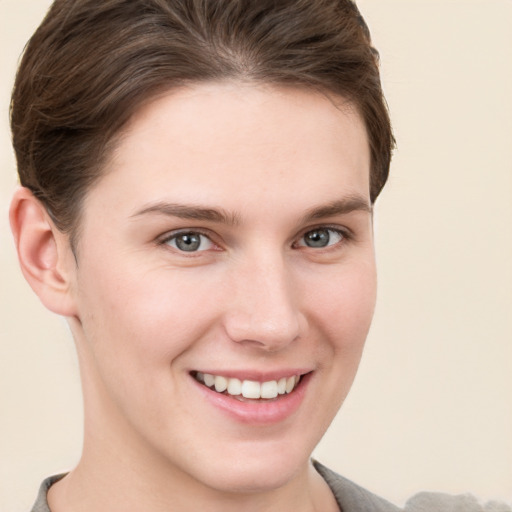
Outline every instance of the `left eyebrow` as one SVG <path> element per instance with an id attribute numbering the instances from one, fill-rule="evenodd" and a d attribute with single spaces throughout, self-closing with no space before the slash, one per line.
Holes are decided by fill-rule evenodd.
<path id="1" fill-rule="evenodd" d="M 341 215 L 344 215 L 356 211 L 363 211 L 372 214 L 373 208 L 366 199 L 361 196 L 349 196 L 349 197 L 334 201 L 330 203 L 313 208 L 307 211 L 302 220 L 304 224 L 310 221 Z"/>

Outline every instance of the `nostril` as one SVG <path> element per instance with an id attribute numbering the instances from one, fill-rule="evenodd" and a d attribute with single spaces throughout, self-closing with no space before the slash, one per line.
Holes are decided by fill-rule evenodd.
<path id="1" fill-rule="evenodd" d="M 260 320 L 256 317 L 247 317 L 243 318 L 237 318 L 231 317 L 226 320 L 225 326 L 228 337 L 235 342 L 268 350 L 269 351 L 279 350 L 285 346 L 295 341 L 300 337 L 299 326 L 299 322 L 295 320 L 288 320 L 280 322 L 271 322 Z"/>

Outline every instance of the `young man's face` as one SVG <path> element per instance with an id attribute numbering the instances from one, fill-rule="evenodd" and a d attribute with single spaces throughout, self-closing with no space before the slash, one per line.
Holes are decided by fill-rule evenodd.
<path id="1" fill-rule="evenodd" d="M 86 412 L 85 453 L 96 462 L 118 470 L 123 465 L 146 475 L 172 475 L 184 485 L 198 482 L 222 491 L 269 490 L 290 481 L 306 468 L 309 456 L 337 412 L 353 381 L 373 312 L 376 286 L 369 190 L 370 155 L 362 119 L 345 104 L 338 108 L 323 95 L 297 90 L 235 84 L 211 84 L 192 87 L 164 95 L 141 110 L 131 122 L 103 178 L 91 190 L 85 201 L 74 286 L 77 318 L 71 320 L 83 373 Z M 219 391 L 207 387 L 213 379 Z"/>

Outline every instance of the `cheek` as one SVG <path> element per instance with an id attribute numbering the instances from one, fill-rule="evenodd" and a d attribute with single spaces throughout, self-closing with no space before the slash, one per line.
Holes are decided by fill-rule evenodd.
<path id="1" fill-rule="evenodd" d="M 372 259 L 364 260 L 342 267 L 337 271 L 323 277 L 313 293 L 309 293 L 310 313 L 313 318 L 312 323 L 316 324 L 322 331 L 323 335 L 330 343 L 332 350 L 347 353 L 360 354 L 370 326 L 374 311 L 376 296 L 376 279 L 375 266 Z"/>
<path id="2" fill-rule="evenodd" d="M 159 411 L 167 411 L 179 387 L 179 373 L 171 369 L 179 369 L 180 357 L 194 346 L 211 324 L 214 316 L 205 285 L 198 287 L 191 284 L 189 278 L 179 279 L 179 274 L 171 272 L 129 272 L 120 265 L 115 270 L 101 265 L 83 269 L 83 276 L 80 283 L 81 356 L 83 365 L 88 376 L 88 386 L 93 397 L 98 394 L 110 403 L 134 424 L 138 424 L 139 417 L 152 418 L 147 425 L 157 425 L 163 421 Z M 139 429 L 147 428 L 140 423 Z"/>
<path id="3" fill-rule="evenodd" d="M 190 273 L 177 272 L 170 269 L 153 270 L 149 271 L 127 269 L 120 265 L 115 269 L 107 269 L 101 264 L 84 272 L 84 276 L 95 275 L 94 281 L 83 278 L 81 297 L 82 324 L 87 338 L 94 340 L 95 349 L 114 352 L 118 363 L 120 358 L 125 359 L 134 358 L 132 363 L 139 366 L 144 363 L 167 365 L 172 358 L 187 350 L 194 339 L 198 339 L 209 327 L 215 317 L 213 309 L 215 302 L 210 300 L 210 281 Z"/>

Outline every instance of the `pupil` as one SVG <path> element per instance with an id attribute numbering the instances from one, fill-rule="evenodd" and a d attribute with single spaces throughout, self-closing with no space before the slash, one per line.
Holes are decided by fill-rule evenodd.
<path id="1" fill-rule="evenodd" d="M 177 237 L 176 242 L 177 247 L 181 250 L 189 252 L 197 250 L 200 246 L 201 240 L 200 235 L 191 233 L 186 233 L 188 234 L 183 234 Z"/>
<path id="2" fill-rule="evenodd" d="M 306 234 L 305 239 L 306 244 L 310 247 L 325 247 L 329 244 L 330 236 L 328 230 L 315 230 Z"/>

